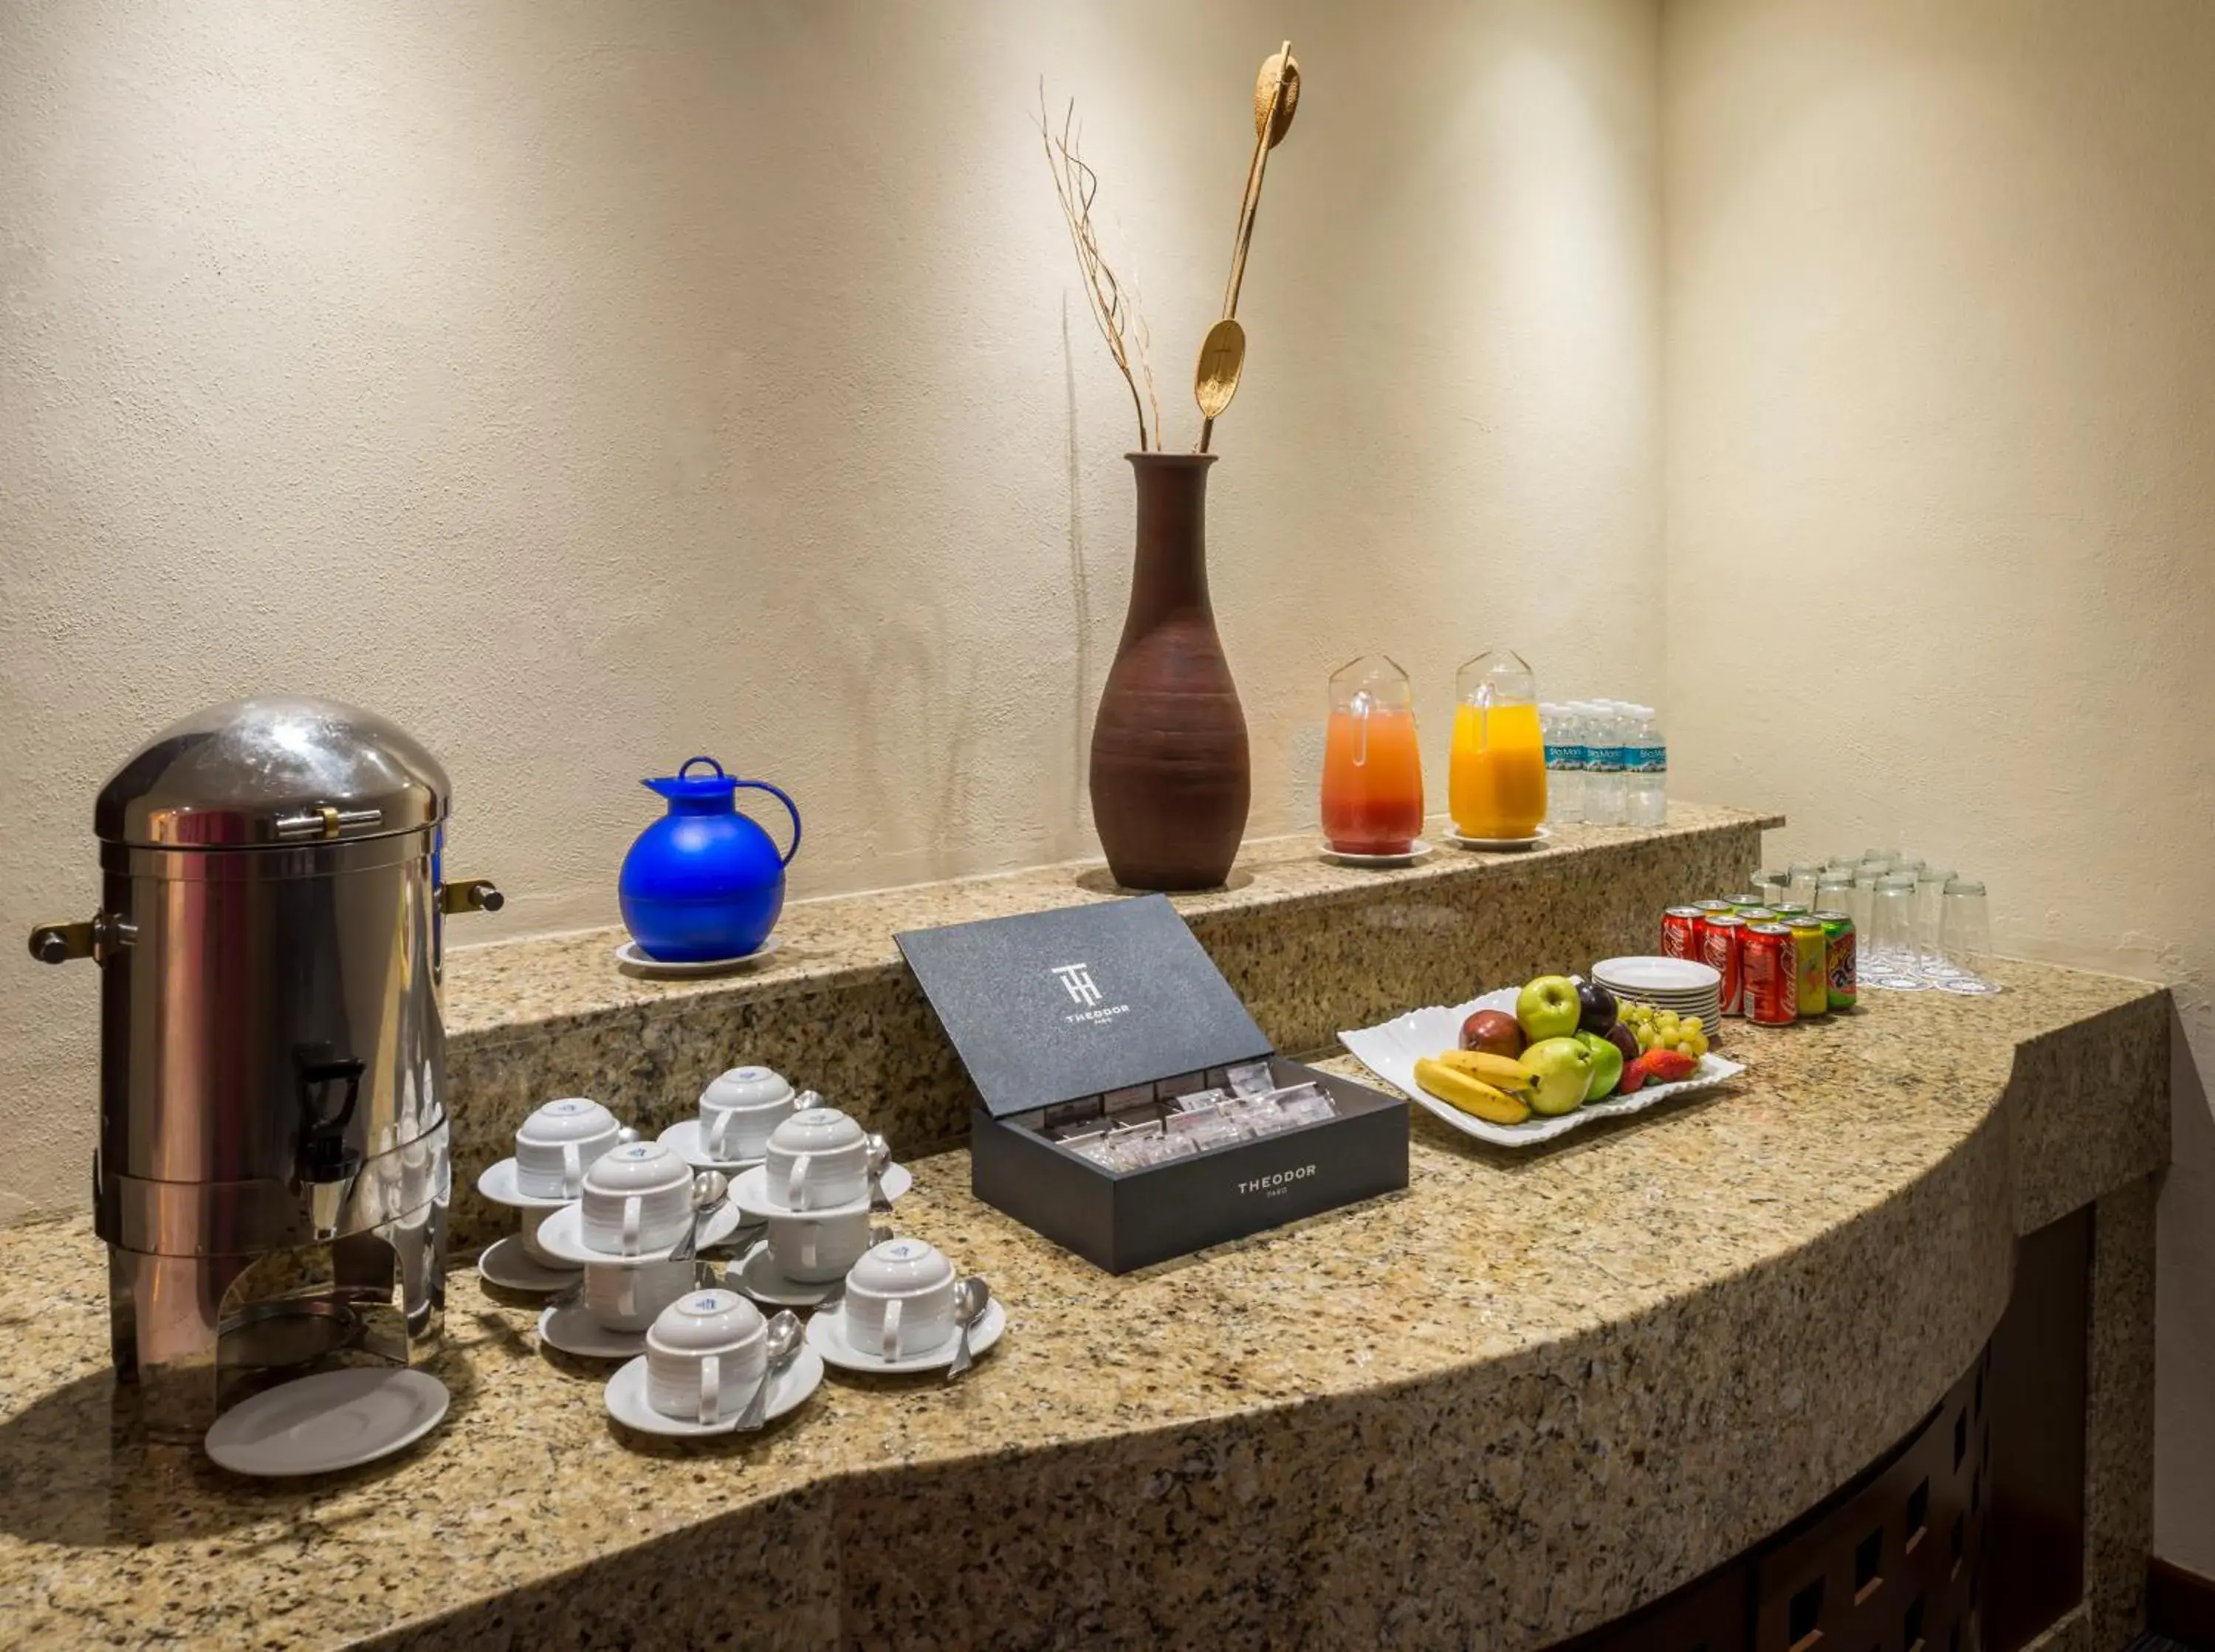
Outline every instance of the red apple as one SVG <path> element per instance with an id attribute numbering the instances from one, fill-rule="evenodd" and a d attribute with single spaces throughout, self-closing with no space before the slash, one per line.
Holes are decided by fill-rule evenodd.
<path id="1" fill-rule="evenodd" d="M 1485 1009 L 1474 1012 L 1465 1019 L 1460 1033 L 1460 1044 L 1464 1050 L 1483 1051 L 1512 1059 L 1519 1057 L 1526 1044 L 1522 1030 L 1514 1015 L 1495 1009 Z"/>

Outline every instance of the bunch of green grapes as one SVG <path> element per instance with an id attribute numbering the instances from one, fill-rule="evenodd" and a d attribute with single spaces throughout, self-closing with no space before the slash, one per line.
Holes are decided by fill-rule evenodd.
<path id="1" fill-rule="evenodd" d="M 1659 1048 L 1677 1050 L 1697 1059 L 1706 1054 L 1709 1045 L 1700 1016 L 1680 1017 L 1675 1010 L 1657 1010 L 1643 1004 L 1624 1001 L 1618 1013 L 1623 1024 L 1631 1031 L 1641 1052 Z"/>

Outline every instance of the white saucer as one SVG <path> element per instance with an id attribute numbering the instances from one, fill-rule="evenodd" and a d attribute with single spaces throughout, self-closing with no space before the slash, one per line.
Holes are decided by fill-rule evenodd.
<path id="1" fill-rule="evenodd" d="M 625 1427 L 644 1434 L 678 1438 L 712 1436 L 731 1433 L 751 1396 L 739 1401 L 731 1416 L 708 1425 L 666 1415 L 653 1409 L 648 1398 L 647 1360 L 642 1355 L 629 1361 L 612 1376 L 605 1387 L 604 1398 L 609 1414 Z M 764 1412 L 764 1423 L 775 1421 L 794 1410 L 816 1391 L 824 1377 L 824 1361 L 813 1349 L 804 1344 L 789 1364 L 774 1377 Z"/>
<path id="2" fill-rule="evenodd" d="M 772 934 L 754 951 L 737 957 L 692 962 L 665 962 L 653 958 L 631 939 L 615 948 L 614 955 L 623 972 L 647 978 L 675 979 L 709 976 L 740 970 L 758 963 L 781 950 L 781 939 Z"/>
<path id="3" fill-rule="evenodd" d="M 635 1268 L 669 1259 L 669 1254 L 683 1234 L 653 1249 L 630 1257 L 586 1247 L 583 1241 L 581 1204 L 570 1204 L 561 1208 L 547 1218 L 537 1234 L 541 1247 L 555 1257 L 579 1265 L 594 1264 L 623 1268 Z M 722 1242 L 744 1225 L 745 1219 L 733 1201 L 727 1200 L 703 1224 L 697 1246 L 703 1249 Z"/>
<path id="4" fill-rule="evenodd" d="M 1353 866 L 1391 867 L 1408 866 L 1433 854 L 1433 846 L 1419 837 L 1407 851 L 1392 854 L 1362 854 L 1341 851 L 1333 848 L 1326 842 L 1319 853 L 1325 861 Z"/>
<path id="5" fill-rule="evenodd" d="M 819 1311 L 808 1319 L 805 1341 L 829 1363 L 853 1372 L 877 1374 L 907 1374 L 936 1370 L 951 1365 L 958 1343 L 958 1336 L 949 1337 L 941 1347 L 926 1353 L 893 1361 L 855 1349 L 847 1340 L 842 1306 Z M 1003 1306 L 997 1298 L 991 1300 L 971 1332 L 972 1357 L 979 1356 L 995 1345 L 1006 1326 Z"/>
<path id="6" fill-rule="evenodd" d="M 1542 824 L 1531 836 L 1519 838 L 1481 838 L 1466 836 L 1454 830 L 1444 834 L 1446 841 L 1460 848 L 1494 852 L 1517 851 L 1529 848 L 1549 838 L 1552 835 L 1547 826 Z"/>
<path id="7" fill-rule="evenodd" d="M 715 1170 L 733 1176 L 745 1170 L 764 1163 L 759 1157 L 732 1160 L 719 1160 L 708 1156 L 702 1145 L 700 1121 L 696 1117 L 684 1120 L 662 1131 L 657 1140 L 696 1170 Z"/>
<path id="8" fill-rule="evenodd" d="M 803 1215 L 818 1218 L 838 1217 L 868 1211 L 868 1206 L 866 1198 L 842 1206 L 795 1210 L 769 1200 L 766 1166 L 755 1166 L 732 1180 L 728 1202 L 752 1221 L 767 1221 L 771 1216 Z M 901 1164 L 888 1165 L 881 1178 L 882 1190 L 887 1201 L 897 1201 L 912 1187 L 912 1174 Z"/>
<path id="9" fill-rule="evenodd" d="M 444 1383 L 419 1369 L 351 1367 L 325 1372 L 270 1388 L 239 1404 L 218 1419 L 204 1439 L 207 1456 L 219 1466 L 238 1473 L 260 1477 L 288 1477 L 328 1472 L 365 1464 L 401 1450 L 422 1438 L 446 1415 L 451 1398 Z"/>
<path id="10" fill-rule="evenodd" d="M 481 1195 L 495 1202 L 524 1210 L 543 1211 L 555 1210 L 572 1202 L 563 1197 L 546 1197 L 522 1193 L 516 1184 L 516 1160 L 511 1156 L 488 1167 L 479 1177 L 476 1185 Z"/>
<path id="11" fill-rule="evenodd" d="M 479 1256 L 476 1265 L 480 1277 L 490 1283 L 515 1292 L 558 1291 L 577 1282 L 579 1269 L 545 1265 L 530 1255 L 520 1235 L 510 1235 L 495 1242 Z"/>
<path id="12" fill-rule="evenodd" d="M 583 1302 L 544 1309 L 537 1325 L 541 1340 L 563 1352 L 586 1358 L 626 1359 L 642 1354 L 646 1344 L 646 1332 L 616 1331 L 601 1325 Z"/>
<path id="13" fill-rule="evenodd" d="M 726 1283 L 757 1302 L 782 1307 L 816 1307 L 843 1286 L 843 1277 L 817 1283 L 805 1283 L 787 1279 L 777 1268 L 765 1241 L 760 1241 L 726 1270 Z"/>

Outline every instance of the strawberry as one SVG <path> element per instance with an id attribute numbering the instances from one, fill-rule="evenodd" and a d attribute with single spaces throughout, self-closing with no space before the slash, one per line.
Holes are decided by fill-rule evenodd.
<path id="1" fill-rule="evenodd" d="M 1632 1093 L 1642 1087 L 1649 1075 L 1645 1065 L 1645 1056 L 1641 1055 L 1625 1064 L 1614 1093 L 1620 1095 Z"/>
<path id="2" fill-rule="evenodd" d="M 1635 1088 L 1629 1081 L 1635 1071 L 1639 1086 L 1648 1081 L 1658 1083 L 1676 1082 L 1690 1077 L 1698 1065 L 1697 1059 L 1679 1050 L 1656 1049 L 1647 1051 L 1626 1067 L 1623 1083 L 1618 1089 Z"/>

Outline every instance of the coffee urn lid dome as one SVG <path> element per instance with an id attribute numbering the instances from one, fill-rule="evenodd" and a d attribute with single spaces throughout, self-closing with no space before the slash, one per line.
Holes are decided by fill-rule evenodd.
<path id="1" fill-rule="evenodd" d="M 95 835 L 102 841 L 132 845 L 193 847 L 231 847 L 373 838 L 418 830 L 443 820 L 451 805 L 451 786 L 444 769 L 414 738 L 374 713 L 333 701 L 304 697 L 260 696 L 207 707 L 175 723 L 151 738 L 120 768 L 99 793 L 95 813 Z"/>

